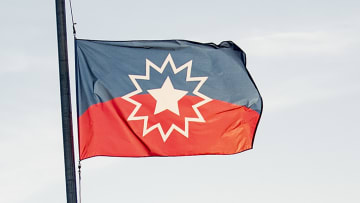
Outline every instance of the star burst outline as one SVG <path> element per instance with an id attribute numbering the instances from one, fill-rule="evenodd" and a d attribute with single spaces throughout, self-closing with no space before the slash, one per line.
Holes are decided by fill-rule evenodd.
<path id="1" fill-rule="evenodd" d="M 128 75 L 133 84 L 136 88 L 136 90 L 125 95 L 121 98 L 137 106 L 132 111 L 127 120 L 131 121 L 140 120 L 144 120 L 143 133 L 143 137 L 149 133 L 157 128 L 158 129 L 163 140 L 165 142 L 173 131 L 176 130 L 181 134 L 188 138 L 189 136 L 188 129 L 189 131 L 189 122 L 205 122 L 205 120 L 197 108 L 211 101 L 212 99 L 203 94 L 199 92 L 199 90 L 203 84 L 204 84 L 208 77 L 191 77 L 192 64 L 192 60 L 189 61 L 177 68 L 174 62 L 170 53 L 169 53 L 161 67 L 159 67 L 150 60 L 146 58 L 146 71 L 145 75 Z M 185 117 L 185 128 L 184 130 L 179 127 L 173 123 L 166 133 L 164 131 L 160 123 L 153 125 L 148 128 L 148 122 L 149 116 L 135 116 L 139 109 L 141 108 L 142 104 L 130 98 L 144 91 L 142 89 L 136 80 L 138 79 L 143 80 L 150 80 L 150 67 L 162 74 L 166 67 L 169 62 L 175 75 L 187 67 L 186 82 L 195 81 L 199 81 L 199 82 L 193 91 L 193 94 L 203 99 L 203 100 L 191 106 L 198 117 Z"/>

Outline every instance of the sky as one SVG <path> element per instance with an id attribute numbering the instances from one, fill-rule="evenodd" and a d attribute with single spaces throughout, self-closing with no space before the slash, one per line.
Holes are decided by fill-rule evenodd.
<path id="1" fill-rule="evenodd" d="M 194 41 L 219 43 L 231 39 L 247 53 L 248 68 L 264 100 L 264 110 L 257 132 L 253 149 L 236 155 L 222 156 L 205 156 L 166 158 L 114 158 L 98 157 L 82 161 L 81 197 L 83 203 L 103 202 L 158 203 L 206 202 L 287 203 L 336 203 L 341 202 L 360 203 L 360 130 L 359 126 L 360 102 L 360 1 L 311 0 L 235 1 L 228 0 L 216 1 L 188 0 L 176 1 L 154 0 L 150 1 L 72 0 L 78 38 L 116 40 L 155 39 L 185 39 Z M 55 1 L 21 1 L 1 0 L 0 5 L 0 91 L 0 202 L 13 203 L 32 203 L 47 202 L 58 203 L 66 201 L 61 122 L 56 30 Z M 73 105 L 75 104 L 74 55 L 69 6 L 67 1 L 68 41 Z"/>

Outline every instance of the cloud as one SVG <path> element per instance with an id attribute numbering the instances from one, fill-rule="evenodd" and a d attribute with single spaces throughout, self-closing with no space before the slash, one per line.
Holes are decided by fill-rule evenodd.
<path id="1" fill-rule="evenodd" d="M 250 37 L 245 39 L 241 40 L 243 45 L 247 47 L 247 52 L 253 54 L 265 56 L 278 56 L 280 55 L 285 56 L 297 54 L 306 54 L 310 55 L 319 54 L 317 55 L 324 54 L 328 55 L 331 54 L 337 54 L 340 52 L 345 52 L 349 46 L 353 46 L 354 43 L 359 44 L 360 40 L 353 40 L 358 38 L 353 37 L 347 38 L 347 35 L 337 33 L 323 32 L 280 32 L 266 35 Z"/>

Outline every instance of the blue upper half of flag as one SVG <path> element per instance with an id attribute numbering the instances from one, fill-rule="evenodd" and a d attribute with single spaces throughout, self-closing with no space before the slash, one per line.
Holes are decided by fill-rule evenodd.
<path id="1" fill-rule="evenodd" d="M 262 108 L 262 99 L 249 73 L 246 68 L 246 57 L 244 52 L 236 45 L 230 41 L 223 42 L 218 45 L 211 43 L 205 44 L 191 41 L 179 40 L 125 41 L 104 41 L 76 39 L 76 66 L 78 110 L 79 116 L 83 114 L 90 106 L 129 94 L 137 89 L 129 75 L 146 76 L 146 66 L 147 60 L 159 67 L 163 65 L 165 60 L 170 56 L 176 67 L 180 67 L 185 64 L 191 61 L 191 78 L 203 77 L 207 77 L 207 79 L 198 91 L 210 98 L 248 107 L 260 113 Z M 175 74 L 170 64 L 165 64 L 165 68 L 161 73 L 153 68 L 149 69 L 149 80 L 135 80 L 143 92 L 138 94 L 148 94 L 147 90 L 159 88 L 169 76 L 174 88 L 187 91 L 189 95 L 194 96 L 193 92 L 198 86 L 199 81 L 186 81 L 188 70 L 184 69 Z"/>

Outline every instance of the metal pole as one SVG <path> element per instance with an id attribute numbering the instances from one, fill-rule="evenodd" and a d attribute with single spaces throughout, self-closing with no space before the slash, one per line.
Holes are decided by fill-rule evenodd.
<path id="1" fill-rule="evenodd" d="M 60 78 L 61 107 L 62 119 L 63 139 L 65 170 L 66 187 L 67 203 L 77 203 L 76 177 L 75 174 L 74 148 L 73 141 L 72 118 L 71 100 L 70 89 L 69 74 L 68 57 L 66 29 L 66 19 L 65 4 L 65 0 L 55 0 L 56 4 L 57 35 L 58 41 L 59 72 Z"/>

